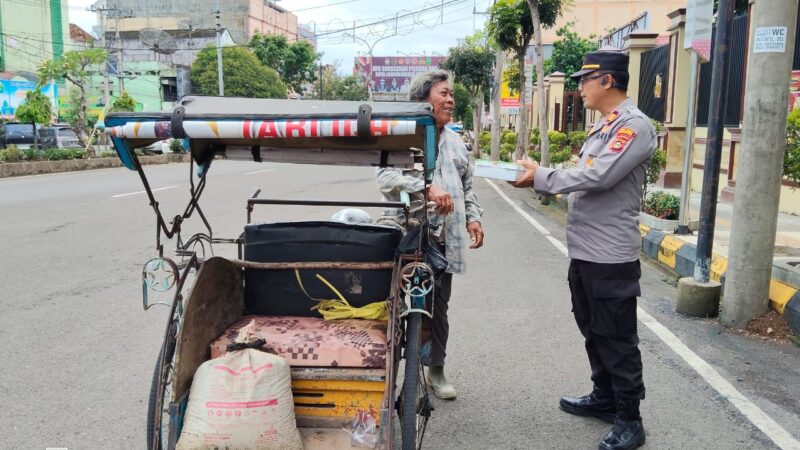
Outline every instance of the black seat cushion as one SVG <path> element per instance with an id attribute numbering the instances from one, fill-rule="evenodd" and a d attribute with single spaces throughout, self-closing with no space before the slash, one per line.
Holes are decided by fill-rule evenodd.
<path id="1" fill-rule="evenodd" d="M 332 222 L 291 222 L 287 223 L 252 224 L 245 226 L 244 241 L 244 260 L 257 262 L 372 262 L 391 261 L 402 235 L 401 231 L 390 227 Z M 245 313 L 255 315 L 306 316 L 320 316 L 309 308 L 317 304 L 306 296 L 297 281 L 294 270 L 269 270 L 245 269 Z M 315 276 L 319 273 L 338 290 L 350 304 L 357 307 L 386 299 L 390 293 L 392 270 L 333 270 L 299 270 L 301 279 L 307 293 L 312 297 L 320 299 L 333 299 L 337 296 Z"/>

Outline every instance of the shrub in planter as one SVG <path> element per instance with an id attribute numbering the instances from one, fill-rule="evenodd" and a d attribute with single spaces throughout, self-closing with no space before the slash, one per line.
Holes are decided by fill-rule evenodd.
<path id="1" fill-rule="evenodd" d="M 587 138 L 587 133 L 584 131 L 574 131 L 567 134 L 568 141 L 571 147 L 573 152 L 578 152 L 581 148 L 585 142 Z"/>
<path id="2" fill-rule="evenodd" d="M 105 150 L 100 152 L 100 158 L 112 158 L 117 156 L 116 152 L 115 151 L 111 151 Z"/>
<path id="3" fill-rule="evenodd" d="M 23 159 L 27 161 L 36 161 L 41 159 L 42 157 L 42 152 L 38 150 L 31 148 L 32 149 L 27 149 L 23 151 Z"/>
<path id="4" fill-rule="evenodd" d="M 0 161 L 5 162 L 14 162 L 22 160 L 24 157 L 24 153 L 13 144 L 4 149 L 0 149 Z"/>
<path id="5" fill-rule="evenodd" d="M 516 146 L 517 140 L 517 136 L 515 132 L 509 130 L 505 130 L 502 134 L 501 139 L 501 144 L 510 144 L 514 146 Z"/>
<path id="6" fill-rule="evenodd" d="M 491 131 L 484 131 L 480 133 L 478 138 L 478 142 L 481 149 L 488 153 L 490 149 L 491 145 Z"/>
<path id="7" fill-rule="evenodd" d="M 548 134 L 549 141 L 551 153 L 559 150 L 568 144 L 567 134 L 557 131 L 549 131 Z"/>
<path id="8" fill-rule="evenodd" d="M 516 148 L 516 143 L 502 143 L 499 150 L 500 156 L 500 160 L 503 161 L 510 162 L 512 158 Z"/>
<path id="9" fill-rule="evenodd" d="M 795 109 L 787 116 L 787 144 L 783 164 L 784 176 L 790 180 L 800 184 L 800 109 Z"/>
<path id="10" fill-rule="evenodd" d="M 643 212 L 651 215 L 660 219 L 671 220 L 677 220 L 679 216 L 680 206 L 680 197 L 663 191 L 655 191 L 648 196 L 644 202 Z"/>

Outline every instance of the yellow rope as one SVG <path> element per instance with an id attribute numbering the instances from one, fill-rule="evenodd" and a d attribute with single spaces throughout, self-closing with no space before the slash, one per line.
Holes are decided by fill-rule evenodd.
<path id="1" fill-rule="evenodd" d="M 323 317 L 327 320 L 349 319 L 354 318 L 377 320 L 388 320 L 388 316 L 387 301 L 374 302 L 361 307 L 354 307 L 348 303 L 344 296 L 327 280 L 319 274 L 315 276 L 330 289 L 339 299 L 318 299 L 310 296 L 303 285 L 300 275 L 299 270 L 295 269 L 295 275 L 300 288 L 307 297 L 319 303 L 310 309 L 314 310 L 318 310 Z"/>

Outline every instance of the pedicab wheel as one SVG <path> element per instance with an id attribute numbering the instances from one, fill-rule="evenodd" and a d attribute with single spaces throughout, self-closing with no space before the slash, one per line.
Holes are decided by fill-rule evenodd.
<path id="1" fill-rule="evenodd" d="M 170 335 L 162 345 L 155 366 L 150 389 L 147 417 L 147 450 L 163 450 L 168 448 L 169 424 L 170 423 L 168 410 L 169 400 L 171 396 L 172 368 L 172 363 L 176 342 L 175 336 L 177 328 L 177 322 L 170 326 Z M 164 368 L 165 360 L 167 365 L 166 372 Z"/>
<path id="2" fill-rule="evenodd" d="M 431 407 L 424 382 L 420 358 L 421 313 L 411 313 L 406 317 L 405 356 L 405 371 L 399 408 L 402 437 L 402 450 L 415 450 L 420 448 L 430 414 Z"/>

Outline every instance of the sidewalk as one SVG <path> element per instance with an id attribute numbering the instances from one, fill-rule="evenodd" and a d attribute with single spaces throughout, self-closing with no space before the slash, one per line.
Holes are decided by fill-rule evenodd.
<path id="1" fill-rule="evenodd" d="M 773 262 L 772 278 L 769 293 L 770 307 L 785 317 L 794 333 L 800 335 L 800 216 L 783 213 L 779 213 Z M 642 253 L 658 261 L 669 268 L 681 277 L 693 276 L 696 257 L 697 233 L 685 236 L 675 235 L 671 231 L 659 231 L 640 224 L 643 242 Z M 710 278 L 724 284 L 728 263 L 728 256 L 733 214 L 733 205 L 718 202 L 717 207 Z M 689 220 L 699 219 L 701 193 L 691 192 Z M 566 196 L 557 195 L 557 203 L 560 208 L 566 209 Z M 653 188 L 677 195 L 681 195 L 679 189 L 665 189 Z"/>

